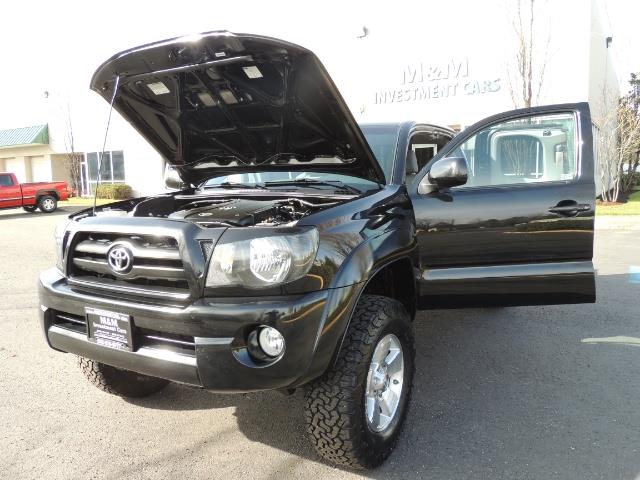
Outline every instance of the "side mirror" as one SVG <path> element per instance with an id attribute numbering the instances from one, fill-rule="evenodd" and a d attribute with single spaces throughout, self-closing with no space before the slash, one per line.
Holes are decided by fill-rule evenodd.
<path id="1" fill-rule="evenodd" d="M 177 189 L 179 190 L 183 188 L 184 183 L 180 177 L 178 171 L 173 167 L 166 162 L 164 172 L 164 180 L 166 188 L 171 189 Z"/>
<path id="2" fill-rule="evenodd" d="M 446 157 L 436 161 L 431 167 L 427 174 L 420 183 L 418 193 L 429 193 L 434 190 L 434 186 L 437 189 L 444 189 L 466 184 L 468 177 L 468 168 L 466 160 L 462 157 Z"/>

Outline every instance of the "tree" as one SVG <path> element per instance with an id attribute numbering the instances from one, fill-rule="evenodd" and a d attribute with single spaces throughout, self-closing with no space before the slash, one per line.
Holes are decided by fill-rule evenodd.
<path id="1" fill-rule="evenodd" d="M 537 15 L 536 4 L 540 5 L 541 0 L 517 0 L 515 13 L 513 11 L 513 27 L 515 35 L 516 47 L 514 60 L 507 65 L 507 81 L 512 100 L 515 108 L 531 107 L 538 104 L 544 81 L 550 38 L 549 30 L 542 28 L 536 21 Z"/>
<path id="2" fill-rule="evenodd" d="M 631 192 L 638 183 L 638 174 L 635 174 L 640 164 L 640 139 L 635 138 L 635 152 L 634 149 L 634 142 L 631 142 L 630 150 L 626 160 L 627 170 L 627 174 L 621 173 L 621 191 L 626 194 Z M 640 79 L 637 74 L 632 73 L 629 83 L 631 88 L 627 96 L 623 99 L 631 113 L 636 120 L 640 117 Z M 624 171 L 624 165 L 621 166 Z"/>
<path id="3" fill-rule="evenodd" d="M 75 147 L 74 134 L 70 106 L 67 101 L 65 116 L 65 166 L 70 182 L 72 190 L 76 192 L 76 196 L 80 194 L 81 188 L 81 165 L 83 157 L 81 153 L 76 152 Z"/>
<path id="4" fill-rule="evenodd" d="M 51 108 L 50 113 L 51 117 L 60 128 L 56 128 L 55 131 L 64 131 L 64 145 L 65 149 L 64 156 L 64 165 L 72 191 L 79 193 L 81 189 L 81 167 L 83 154 L 76 152 L 75 147 L 75 142 L 73 125 L 69 98 L 56 92 L 45 90 L 43 93 Z"/>
<path id="5" fill-rule="evenodd" d="M 613 103 L 617 106 L 603 114 L 600 122 L 602 134 L 598 135 L 596 147 L 600 165 L 600 179 L 602 187 L 602 200 L 606 202 L 617 202 L 621 200 L 623 194 L 628 192 L 635 184 L 635 177 L 631 175 L 625 175 L 625 164 L 629 173 L 634 172 L 640 161 L 638 157 L 640 150 L 640 103 L 638 82 L 637 75 L 633 74 L 629 83 L 631 87 L 629 93 Z"/>

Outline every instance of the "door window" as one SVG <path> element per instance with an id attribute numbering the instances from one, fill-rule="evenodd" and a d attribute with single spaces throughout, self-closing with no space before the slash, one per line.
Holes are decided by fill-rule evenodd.
<path id="1" fill-rule="evenodd" d="M 568 113 L 524 117 L 495 124 L 481 130 L 462 143 L 450 156 L 460 156 L 466 158 L 469 173 L 467 183 L 461 188 L 544 182 L 566 181 L 575 178 L 577 170 L 577 162 L 575 140 L 575 119 L 573 114 Z"/>

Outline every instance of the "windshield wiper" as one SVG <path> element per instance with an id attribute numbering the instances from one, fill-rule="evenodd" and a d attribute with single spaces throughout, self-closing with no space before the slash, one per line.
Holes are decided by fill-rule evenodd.
<path id="1" fill-rule="evenodd" d="M 241 189 L 261 189 L 263 190 L 267 188 L 259 184 L 247 184 L 232 182 L 221 182 L 223 183 L 212 185 L 206 185 L 203 187 L 204 189 L 221 188 L 225 188 L 232 189 L 236 188 Z"/>
<path id="2" fill-rule="evenodd" d="M 265 186 L 275 186 L 298 185 L 303 185 L 308 186 L 311 188 L 317 188 L 317 186 L 328 186 L 336 189 L 337 190 L 344 191 L 356 194 L 362 194 L 361 190 L 355 187 L 346 184 L 338 180 L 327 180 L 323 181 L 303 178 L 303 179 L 286 180 L 278 181 L 269 181 L 264 183 Z"/>

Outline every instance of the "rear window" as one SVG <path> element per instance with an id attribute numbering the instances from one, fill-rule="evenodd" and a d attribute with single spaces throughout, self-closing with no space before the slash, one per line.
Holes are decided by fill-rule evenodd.
<path id="1" fill-rule="evenodd" d="M 362 125 L 361 128 L 366 139 L 376 159 L 382 168 L 388 182 L 391 177 L 392 171 L 396 153 L 399 130 L 399 126 L 393 125 Z"/>

